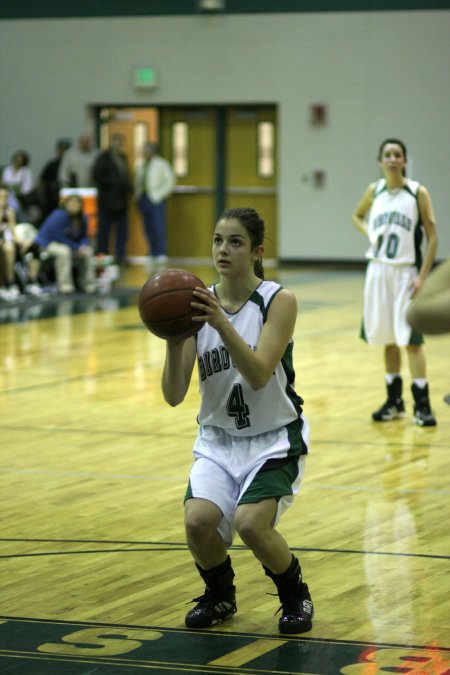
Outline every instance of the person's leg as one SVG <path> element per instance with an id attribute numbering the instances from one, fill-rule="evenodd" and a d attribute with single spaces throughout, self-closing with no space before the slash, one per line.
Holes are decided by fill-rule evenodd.
<path id="1" fill-rule="evenodd" d="M 204 628 L 220 623 L 232 617 L 236 611 L 235 587 L 233 582 L 234 576 L 230 558 L 227 554 L 227 548 L 231 545 L 233 537 L 232 523 L 238 492 L 238 487 L 233 477 L 219 465 L 205 457 L 197 457 L 190 472 L 189 483 L 185 499 L 185 528 L 188 547 L 194 559 L 197 569 L 205 584 L 204 594 L 194 600 L 198 604 L 187 613 L 185 620 L 187 627 Z M 197 450 L 202 447 L 202 441 L 197 439 L 196 446 Z"/>
<path id="2" fill-rule="evenodd" d="M 82 291 L 86 293 L 91 293 L 95 291 L 96 287 L 94 264 L 94 252 L 91 246 L 83 246 L 76 254 L 79 266 L 79 283 Z"/>
<path id="3" fill-rule="evenodd" d="M 72 293 L 74 290 L 74 283 L 72 265 L 73 263 L 72 252 L 69 246 L 55 242 L 51 242 L 47 248 L 49 254 L 54 257 L 55 270 L 58 289 L 62 294 Z"/>
<path id="4" fill-rule="evenodd" d="M 188 547 L 196 563 L 206 569 L 214 567 L 224 562 L 227 556 L 227 549 L 223 540 L 218 531 L 218 527 L 222 519 L 223 515 L 220 509 L 213 503 L 206 499 L 192 498 L 185 501 L 185 529 Z"/>
<path id="5" fill-rule="evenodd" d="M 292 553 L 286 541 L 276 528 L 282 513 L 290 506 L 300 487 L 305 468 L 305 456 L 268 460 L 255 474 L 250 474 L 243 486 L 235 512 L 234 525 L 242 540 L 246 543 L 263 566 L 265 572 L 275 583 L 282 606 L 282 615 L 278 625 L 281 633 L 296 633 L 305 632 L 311 629 L 314 611 L 308 587 L 303 580 L 298 560 Z M 307 442 L 308 432 L 304 437 L 302 430 L 303 441 L 302 446 Z"/>
<path id="6" fill-rule="evenodd" d="M 153 237 L 153 214 L 152 205 L 150 201 L 144 193 L 139 199 L 138 204 L 139 209 L 141 213 L 145 233 L 149 247 L 149 254 L 153 256 L 153 250 L 154 246 Z"/>
<path id="7" fill-rule="evenodd" d="M 266 575 L 270 577 L 276 586 L 282 606 L 282 616 L 279 622 L 279 630 L 283 633 L 299 633 L 308 631 L 312 628 L 313 606 L 307 584 L 303 582 L 300 566 L 298 560 L 291 552 L 286 540 L 274 527 L 277 510 L 277 500 L 273 498 L 256 503 L 243 504 L 237 507 L 235 518 L 235 527 L 241 538 L 262 564 Z"/>
<path id="8" fill-rule="evenodd" d="M 6 285 L 9 286 L 14 285 L 15 278 L 15 274 L 14 269 L 16 258 L 16 249 L 14 241 L 5 241 L 3 245 L 3 255 Z"/>
<path id="9" fill-rule="evenodd" d="M 109 210 L 103 208 L 99 208 L 98 213 L 98 225 L 97 234 L 96 249 L 97 253 L 101 253 L 106 254 L 109 252 L 109 238 L 111 227 L 112 222 L 111 217 Z"/>
<path id="10" fill-rule="evenodd" d="M 127 211 L 123 210 L 115 214 L 116 230 L 116 240 L 115 244 L 116 252 L 116 259 L 119 264 L 125 260 L 126 252 L 126 248 L 128 233 L 128 220 Z"/>
<path id="11" fill-rule="evenodd" d="M 408 345 L 406 348 L 412 381 L 412 386 L 411 388 L 414 400 L 414 420 L 420 426 L 436 426 L 436 419 L 431 410 L 429 394 L 429 389 L 426 372 L 426 362 L 424 350 L 422 345 Z"/>
<path id="12" fill-rule="evenodd" d="M 219 533 L 218 528 L 223 517 L 222 510 L 208 499 L 190 498 L 185 501 L 185 527 L 188 547 L 194 559 L 197 569 L 205 584 L 205 591 L 203 595 L 194 599 L 197 603 L 195 607 L 186 614 L 185 621 L 187 626 L 193 628 L 204 628 L 219 624 L 233 616 L 236 611 L 235 588 L 233 583 L 234 573 L 225 543 Z"/>
<path id="13" fill-rule="evenodd" d="M 39 282 L 39 276 L 41 268 L 40 253 L 40 247 L 33 242 L 20 245 L 20 258 L 26 272 L 26 277 L 25 292 L 30 295 L 38 297 L 46 295 Z"/>
<path id="14" fill-rule="evenodd" d="M 153 244 L 152 255 L 156 257 L 156 259 L 163 262 L 167 259 L 167 246 L 166 223 L 166 202 L 160 202 L 162 203 L 152 205 L 153 213 Z"/>
<path id="15" fill-rule="evenodd" d="M 4 300 L 10 301 L 14 301 L 18 299 L 20 295 L 20 291 L 15 281 L 16 246 L 14 241 L 10 240 L 11 241 L 3 241 L 1 249 L 1 262 L 3 266 L 3 282 L 5 287 L 2 291 L 1 295 Z"/>
<path id="16" fill-rule="evenodd" d="M 405 417 L 405 410 L 402 396 L 403 388 L 403 382 L 400 374 L 401 366 L 401 355 L 400 348 L 395 344 L 387 344 L 384 349 L 385 380 L 387 392 L 387 399 L 379 409 L 372 414 L 372 419 L 377 422 L 383 422 Z"/>

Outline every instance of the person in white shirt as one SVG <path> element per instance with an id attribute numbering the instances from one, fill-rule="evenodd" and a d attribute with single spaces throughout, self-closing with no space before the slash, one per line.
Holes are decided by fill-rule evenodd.
<path id="1" fill-rule="evenodd" d="M 23 150 L 14 151 L 10 163 L 2 169 L 1 183 L 9 190 L 11 197 L 10 203 L 16 212 L 16 217 L 18 221 L 26 221 L 30 220 L 30 216 L 29 212 L 30 208 L 35 202 L 34 188 L 35 189 L 33 174 L 29 166 L 30 160 L 28 153 Z"/>
<path id="2" fill-rule="evenodd" d="M 144 227 L 150 250 L 150 267 L 154 262 L 164 265 L 167 261 L 166 209 L 167 199 L 174 189 L 175 185 L 175 175 L 169 162 L 160 156 L 158 145 L 149 141 L 144 144 L 143 151 L 144 162 L 137 170 L 135 178 L 135 195 L 138 207 L 141 213 Z"/>

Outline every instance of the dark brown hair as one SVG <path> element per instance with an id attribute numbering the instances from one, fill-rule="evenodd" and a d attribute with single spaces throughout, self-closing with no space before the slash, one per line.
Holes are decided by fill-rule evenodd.
<path id="1" fill-rule="evenodd" d="M 407 161 L 407 150 L 405 144 L 401 140 L 393 138 L 388 138 L 381 143 L 379 147 L 378 157 L 378 161 L 381 161 L 384 147 L 388 144 L 395 144 L 401 147 L 405 161 Z M 407 170 L 403 169 L 403 175 L 406 176 L 406 171 Z"/>
<path id="2" fill-rule="evenodd" d="M 245 228 L 250 238 L 252 250 L 264 243 L 265 231 L 265 225 L 264 221 L 254 209 L 249 207 L 239 207 L 235 208 L 230 208 L 225 210 L 218 220 L 228 219 L 235 219 L 239 221 L 241 225 Z M 257 277 L 264 279 L 264 270 L 261 257 L 254 262 L 254 272 Z"/>

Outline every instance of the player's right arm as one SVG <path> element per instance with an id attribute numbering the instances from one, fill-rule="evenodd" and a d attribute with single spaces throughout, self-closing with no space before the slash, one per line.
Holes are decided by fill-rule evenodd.
<path id="1" fill-rule="evenodd" d="M 352 221 L 354 226 L 363 234 L 364 234 L 368 237 L 369 225 L 366 219 L 366 216 L 370 209 L 373 202 L 373 196 L 375 184 L 371 183 L 367 188 L 358 204 L 357 205 L 352 215 Z"/>
<path id="2" fill-rule="evenodd" d="M 166 340 L 166 354 L 161 383 L 163 395 L 165 400 L 170 406 L 174 407 L 180 404 L 184 399 L 188 390 L 196 357 L 196 341 L 194 337 L 183 340 Z"/>

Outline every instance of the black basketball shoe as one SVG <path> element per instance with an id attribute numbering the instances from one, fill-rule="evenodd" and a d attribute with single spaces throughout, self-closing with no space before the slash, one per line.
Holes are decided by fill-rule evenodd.
<path id="1" fill-rule="evenodd" d="M 422 426 L 436 426 L 437 422 L 431 410 L 429 395 L 428 384 L 423 388 L 418 387 L 414 383 L 411 387 L 415 403 L 414 404 L 414 420 L 417 425 Z"/>
<path id="2" fill-rule="evenodd" d="M 303 633 L 311 630 L 312 626 L 312 621 L 314 614 L 314 608 L 308 588 L 307 584 L 302 582 L 296 594 L 290 597 L 284 597 L 281 608 L 282 614 L 278 625 L 280 633 L 288 634 Z"/>
<path id="3" fill-rule="evenodd" d="M 376 411 L 372 415 L 373 421 L 380 422 L 390 421 L 396 419 L 402 418 L 406 415 L 404 403 L 402 397 L 402 380 L 400 377 L 396 377 L 391 384 L 387 384 L 387 399 L 383 405 Z"/>
<path id="4" fill-rule="evenodd" d="M 206 628 L 220 624 L 229 619 L 236 613 L 237 609 L 235 597 L 235 586 L 232 586 L 220 592 L 214 592 L 206 586 L 204 595 L 194 599 L 193 602 L 197 602 L 196 606 L 188 612 L 185 618 L 185 626 L 192 628 Z"/>

